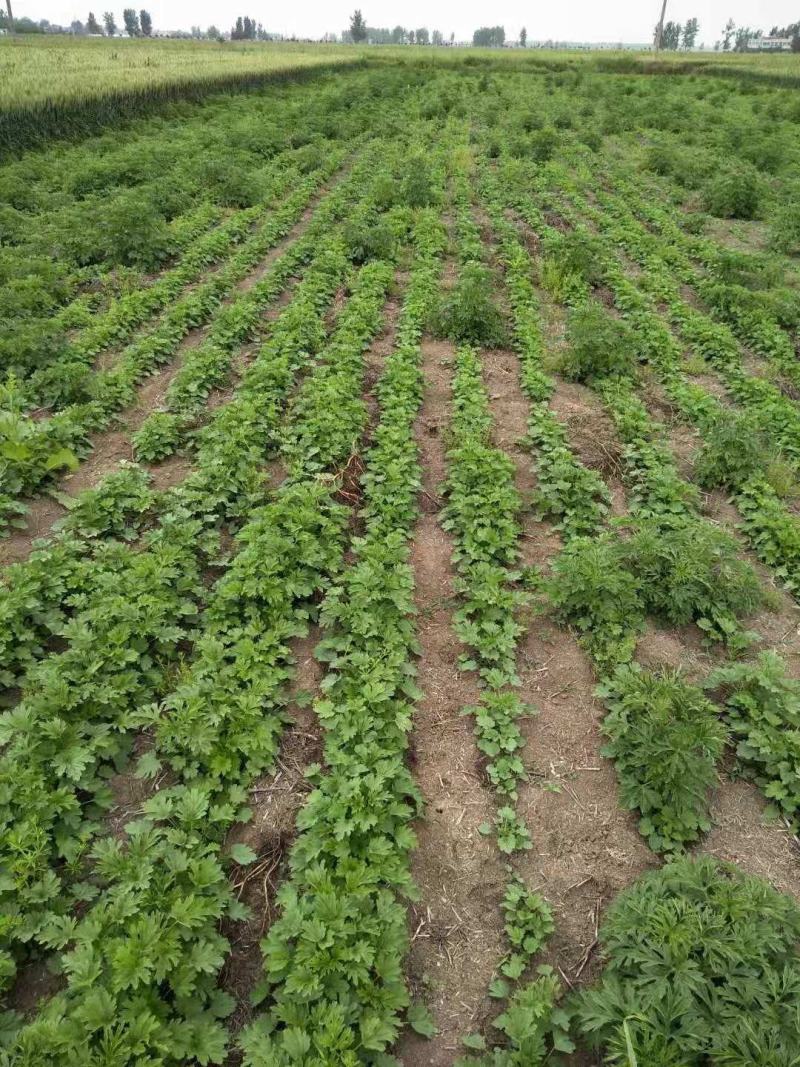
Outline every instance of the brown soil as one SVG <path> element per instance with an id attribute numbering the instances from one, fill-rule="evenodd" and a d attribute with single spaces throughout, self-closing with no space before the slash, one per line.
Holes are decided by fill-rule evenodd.
<path id="1" fill-rule="evenodd" d="M 424 471 L 421 513 L 415 530 L 411 557 L 415 573 L 420 646 L 419 683 L 425 695 L 417 707 L 412 738 L 414 772 L 425 802 L 424 818 L 417 822 L 418 847 L 412 856 L 412 874 L 422 898 L 410 908 L 409 927 L 412 942 L 407 968 L 413 995 L 429 1005 L 438 1027 L 437 1036 L 427 1041 L 408 1031 L 399 1042 L 398 1055 L 405 1067 L 450 1066 L 457 1057 L 461 1038 L 481 1026 L 491 1008 L 486 989 L 503 952 L 501 901 L 507 879 L 493 842 L 479 833 L 480 824 L 491 821 L 495 803 L 480 774 L 470 719 L 460 716 L 461 708 L 477 701 L 479 692 L 473 677 L 457 667 L 462 648 L 451 627 L 455 604 L 451 558 L 453 542 L 439 524 L 439 486 L 445 475 L 445 439 L 449 416 L 453 350 L 450 344 L 427 340 L 421 349 L 426 392 L 415 430 Z"/>
<path id="2" fill-rule="evenodd" d="M 539 890 L 553 906 L 557 929 L 540 962 L 549 962 L 560 972 L 567 987 L 595 976 L 595 945 L 598 917 L 616 893 L 657 862 L 636 829 L 636 818 L 620 809 L 614 765 L 599 755 L 603 709 L 593 695 L 595 680 L 590 663 L 573 638 L 542 616 L 531 615 L 518 652 L 518 671 L 522 684 L 519 696 L 538 712 L 521 723 L 527 744 L 523 752 L 530 779 L 521 786 L 519 809 L 532 834 L 534 848 L 514 861 L 528 888 Z M 516 444 L 525 428 L 528 407 L 521 390 L 518 360 L 513 353 L 487 353 L 483 359 L 494 424 L 494 443 L 506 449 L 514 463 L 516 484 L 522 493 L 535 482 L 530 454 Z M 591 455 L 598 467 L 611 467 L 608 458 L 620 455 L 614 428 L 588 390 L 559 382 L 553 407 L 568 427 L 571 446 Z M 555 533 L 524 510 L 521 547 L 525 563 L 544 571 L 561 545 Z"/>
<path id="3" fill-rule="evenodd" d="M 782 822 L 765 818 L 766 802 L 756 786 L 743 780 L 732 780 L 722 775 L 719 787 L 712 797 L 711 812 L 714 826 L 701 844 L 699 851 L 736 864 L 747 873 L 767 879 L 777 890 L 791 894 L 800 902 L 800 842 Z"/>

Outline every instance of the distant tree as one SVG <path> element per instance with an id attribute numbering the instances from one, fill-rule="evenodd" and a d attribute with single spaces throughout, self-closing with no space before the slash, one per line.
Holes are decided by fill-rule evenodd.
<path id="1" fill-rule="evenodd" d="M 390 37 L 391 43 L 396 44 L 404 44 L 407 39 L 407 34 L 405 29 L 402 25 L 397 25 L 392 29 Z"/>
<path id="2" fill-rule="evenodd" d="M 416 40 L 418 45 L 428 45 L 430 42 L 429 30 L 425 27 L 416 30 Z"/>
<path id="3" fill-rule="evenodd" d="M 482 27 L 475 31 L 473 35 L 473 46 L 478 47 L 498 48 L 503 46 L 505 41 L 505 31 L 503 26 L 495 26 L 493 27 Z"/>
<path id="4" fill-rule="evenodd" d="M 662 39 L 662 48 L 666 50 L 677 50 L 680 45 L 682 33 L 682 29 L 681 24 L 673 21 L 669 21 L 664 25 Z"/>
<path id="5" fill-rule="evenodd" d="M 86 32 L 89 34 L 98 35 L 102 35 L 102 30 L 93 12 L 89 12 L 86 24 Z"/>
<path id="6" fill-rule="evenodd" d="M 84 24 L 79 20 L 73 20 L 70 25 L 70 32 L 75 35 L 83 35 L 85 32 Z M 19 32 L 19 20 L 15 20 L 15 27 Z"/>
<path id="7" fill-rule="evenodd" d="M 364 18 L 360 9 L 356 9 L 350 19 L 350 34 L 353 42 L 357 44 L 366 40 L 367 34 L 367 28 Z"/>
<path id="8" fill-rule="evenodd" d="M 525 27 L 522 27 L 519 36 L 519 43 L 522 48 L 526 48 L 527 36 L 527 31 Z"/>
<path id="9" fill-rule="evenodd" d="M 222 40 L 222 35 L 220 31 L 216 26 L 212 24 L 207 29 L 205 33 L 206 38 L 210 40 Z"/>
<path id="10" fill-rule="evenodd" d="M 722 49 L 725 51 L 729 51 L 731 47 L 731 42 L 736 31 L 736 27 L 733 19 L 729 18 L 722 32 Z"/>
<path id="11" fill-rule="evenodd" d="M 454 43 L 454 36 L 455 38 L 454 32 L 451 32 L 450 37 L 450 45 L 452 46 Z"/>
<path id="12" fill-rule="evenodd" d="M 697 17 L 689 18 L 683 28 L 683 49 L 690 50 L 694 48 L 697 35 L 699 31 L 699 25 Z"/>
<path id="13" fill-rule="evenodd" d="M 408 30 L 408 38 L 409 44 L 414 45 L 415 43 L 415 30 Z"/>
<path id="14" fill-rule="evenodd" d="M 736 30 L 735 36 L 734 51 L 739 52 L 746 52 L 748 48 L 750 41 L 759 39 L 763 35 L 761 30 L 754 30 L 749 27 L 741 27 Z"/>
<path id="15" fill-rule="evenodd" d="M 142 35 L 149 38 L 152 34 L 152 19 L 150 13 L 144 9 L 140 9 L 140 26 Z"/>
<path id="16" fill-rule="evenodd" d="M 443 33 L 439 30 L 433 30 L 431 39 L 433 46 L 443 46 Z"/>
<path id="17" fill-rule="evenodd" d="M 135 10 L 127 7 L 123 12 L 123 20 L 125 31 L 129 37 L 140 36 L 140 31 L 139 18 Z"/>
<path id="18" fill-rule="evenodd" d="M 103 14 L 103 21 L 106 35 L 112 37 L 116 34 L 117 28 L 114 16 L 112 12 L 108 11 Z"/>

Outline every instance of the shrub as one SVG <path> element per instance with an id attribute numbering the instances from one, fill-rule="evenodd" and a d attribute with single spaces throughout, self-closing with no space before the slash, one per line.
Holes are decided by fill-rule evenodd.
<path id="1" fill-rule="evenodd" d="M 775 212 L 770 221 L 770 243 L 775 250 L 789 254 L 800 252 L 800 201 L 794 200 L 789 203 L 781 205 Z"/>
<path id="2" fill-rule="evenodd" d="M 150 198 L 137 192 L 133 192 L 118 198 L 109 204 L 104 211 L 102 229 L 107 259 L 112 262 L 119 262 L 146 270 L 156 268 L 171 252 L 171 240 L 166 221 Z"/>
<path id="3" fill-rule="evenodd" d="M 724 689 L 727 724 L 737 742 L 736 753 L 743 766 L 750 771 L 768 798 L 797 825 L 800 806 L 800 682 L 790 677 L 784 660 L 773 651 L 764 651 L 755 662 L 737 664 L 719 669 L 708 678 L 706 687 Z"/>
<path id="4" fill-rule="evenodd" d="M 400 196 L 403 203 L 412 208 L 431 206 L 435 201 L 435 186 L 430 164 L 424 156 L 417 156 L 409 159 L 404 167 L 400 180 Z"/>
<path id="5" fill-rule="evenodd" d="M 563 367 L 565 375 L 575 381 L 590 382 L 610 377 L 625 377 L 633 374 L 635 363 L 635 340 L 629 325 L 612 317 L 595 301 L 572 312 L 569 319 L 568 328 L 569 349 L 565 357 Z"/>
<path id="6" fill-rule="evenodd" d="M 357 218 L 349 221 L 344 228 L 344 238 L 349 258 L 355 263 L 361 265 L 371 259 L 390 260 L 394 254 L 396 243 L 394 234 L 390 226 L 384 221 L 365 218 Z"/>
<path id="7" fill-rule="evenodd" d="M 614 760 L 620 784 L 620 798 L 625 807 L 641 811 L 639 829 L 655 851 L 671 851 L 682 848 L 710 827 L 707 811 L 707 792 L 715 778 L 715 767 L 724 747 L 725 732 L 716 716 L 716 709 L 698 689 L 683 682 L 677 673 L 650 673 L 633 664 L 619 667 L 597 690 L 609 710 L 601 730 L 610 739 L 601 752 Z"/>
<path id="8" fill-rule="evenodd" d="M 699 485 L 708 488 L 723 487 L 729 489 L 737 489 L 762 468 L 764 455 L 769 452 L 769 445 L 764 435 L 751 419 L 727 411 L 718 417 L 712 425 L 704 430 L 702 446 L 695 461 L 695 472 Z"/>
<path id="9" fill-rule="evenodd" d="M 596 537 L 574 537 L 554 561 L 552 577 L 546 588 L 557 616 L 578 631 L 584 645 L 597 662 L 603 667 L 630 660 L 637 635 L 643 620 L 642 602 L 636 578 L 622 565 L 623 551 L 621 540 L 611 535 Z"/>
<path id="10" fill-rule="evenodd" d="M 551 127 L 546 127 L 532 133 L 529 139 L 529 153 L 531 158 L 539 163 L 547 162 L 553 157 L 560 140 L 557 130 Z"/>
<path id="11" fill-rule="evenodd" d="M 792 899 L 775 891 L 765 882 L 708 857 L 679 860 L 646 875 L 618 897 L 609 910 L 599 936 L 606 965 L 598 985 L 575 998 L 577 1026 L 595 1048 L 605 1050 L 605 1062 L 646 1067 L 703 1067 L 708 1064 L 745 1067 L 789 1067 L 797 1058 L 797 1004 L 800 997 L 800 966 L 796 949 L 800 933 L 800 909 Z"/>
<path id="12" fill-rule="evenodd" d="M 501 313 L 494 302 L 493 279 L 490 271 L 480 263 L 472 261 L 465 264 L 453 289 L 444 296 L 432 317 L 432 329 L 438 336 L 447 338 L 457 344 L 468 343 L 480 346 L 501 347 L 508 342 L 508 335 Z"/>
<path id="13" fill-rule="evenodd" d="M 737 545 L 731 535 L 709 522 L 697 518 L 666 528 L 655 522 L 644 522 L 624 545 L 622 552 L 624 563 L 638 579 L 645 605 L 648 610 L 676 625 L 685 625 L 694 621 L 712 640 L 723 640 L 734 648 L 746 647 L 750 636 L 742 633 L 737 620 L 757 609 L 763 603 L 763 592 L 759 579 L 751 566 L 737 557 Z"/>
<path id="14" fill-rule="evenodd" d="M 133 450 L 138 462 L 157 462 L 174 453 L 181 443 L 185 428 L 184 418 L 174 413 L 157 411 L 150 414 L 132 438 Z"/>
<path id="15" fill-rule="evenodd" d="M 753 168 L 740 166 L 721 170 L 709 180 L 705 187 L 704 198 L 706 209 L 715 216 L 726 218 L 754 219 L 758 210 L 761 197 L 761 182 L 757 173 Z"/>

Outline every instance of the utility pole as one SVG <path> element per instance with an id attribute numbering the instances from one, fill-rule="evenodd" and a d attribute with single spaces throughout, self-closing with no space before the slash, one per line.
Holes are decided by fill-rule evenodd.
<path id="1" fill-rule="evenodd" d="M 667 0 L 663 0 L 662 5 L 660 18 L 656 30 L 654 45 L 655 51 L 660 51 L 663 43 L 663 31 Z"/>
<path id="2" fill-rule="evenodd" d="M 8 17 L 9 29 L 9 33 L 13 34 L 14 30 L 13 15 L 12 11 L 11 0 L 6 0 L 6 5 Z"/>

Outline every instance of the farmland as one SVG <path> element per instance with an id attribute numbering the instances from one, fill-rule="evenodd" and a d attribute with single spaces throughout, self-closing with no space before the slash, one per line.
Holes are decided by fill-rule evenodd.
<path id="1" fill-rule="evenodd" d="M 505 56 L 321 49 L 316 72 L 202 93 L 137 95 L 126 120 L 122 95 L 26 102 L 44 121 L 39 142 L 6 139 L 0 173 L 0 681 L 1 1065 L 484 1066 L 791 1067 L 800 1057 L 800 122 L 792 59 L 711 62 L 700 70 L 618 57 Z M 58 141 L 48 136 L 57 115 L 69 117 Z"/>

